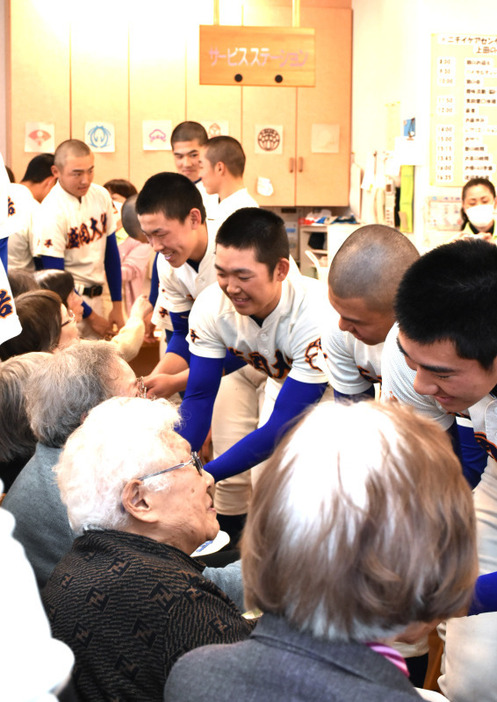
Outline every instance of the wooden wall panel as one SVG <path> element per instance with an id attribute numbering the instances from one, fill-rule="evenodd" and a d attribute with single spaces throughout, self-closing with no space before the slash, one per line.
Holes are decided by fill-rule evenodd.
<path id="1" fill-rule="evenodd" d="M 174 22 L 165 6 L 153 0 L 143 0 L 134 8 L 130 26 L 130 166 L 131 180 L 139 190 L 146 179 L 155 173 L 163 171 L 175 171 L 172 151 L 143 151 L 142 124 L 144 120 L 171 120 L 172 128 L 185 119 L 186 109 L 185 105 L 186 95 L 185 73 L 186 61 L 186 34 L 182 29 L 189 21 L 187 3 L 177 3 L 174 12 Z"/>
<path id="2" fill-rule="evenodd" d="M 128 65 L 128 12 L 118 12 L 116 5 L 98 0 L 85 0 L 84 4 L 68 3 L 71 7 L 71 95 L 72 137 L 85 140 L 85 123 L 96 121 L 112 122 L 115 127 L 115 153 L 95 153 L 95 182 L 102 184 L 110 178 L 129 178 Z"/>
<path id="3" fill-rule="evenodd" d="M 295 200 L 296 109 L 296 87 L 256 87 L 244 86 L 243 91 L 243 144 L 247 159 L 245 174 L 245 183 L 252 194 L 261 206 L 266 206 L 287 204 L 292 205 Z M 292 26 L 291 7 L 251 6 L 244 9 L 244 24 L 252 26 Z M 270 124 L 282 126 L 283 143 L 282 154 L 270 153 L 255 153 L 256 125 Z M 270 178 L 275 192 L 270 196 L 263 196 L 256 192 L 257 177 Z"/>
<path id="4" fill-rule="evenodd" d="M 11 51 L 10 141 L 11 165 L 18 181 L 22 178 L 27 164 L 35 154 L 24 152 L 25 123 L 41 121 L 55 124 L 55 144 L 70 137 L 69 72 L 69 24 L 68 3 L 62 3 L 57 0 L 16 0 L 11 2 L 10 13 L 11 17 L 10 34 Z"/>
<path id="5" fill-rule="evenodd" d="M 213 12 L 214 4 L 212 0 L 190 0 L 190 21 L 187 31 L 187 69 L 186 118 L 197 122 L 224 120 L 229 122 L 229 135 L 239 140 L 241 139 L 241 88 L 237 86 L 211 86 L 199 84 L 199 24 L 213 24 Z M 220 24 L 226 24 L 241 23 L 241 3 L 234 0 L 229 1 L 220 4 Z"/>
<path id="6" fill-rule="evenodd" d="M 297 112 L 297 156 L 303 158 L 303 172 L 297 173 L 296 204 L 304 206 L 325 204 L 346 206 L 349 202 L 350 163 L 351 75 L 352 12 L 346 9 L 309 8 L 302 11 L 300 24 L 316 27 L 316 86 L 312 88 L 297 88 L 298 103 Z M 313 123 L 322 124 L 338 124 L 340 128 L 339 154 L 311 153 L 311 128 Z"/>

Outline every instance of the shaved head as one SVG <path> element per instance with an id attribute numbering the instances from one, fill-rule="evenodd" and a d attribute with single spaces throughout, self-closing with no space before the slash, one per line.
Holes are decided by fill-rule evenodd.
<path id="1" fill-rule="evenodd" d="M 387 226 L 374 224 L 361 227 L 351 234 L 340 248 L 331 263 L 328 281 L 330 289 L 334 296 L 342 299 L 357 298 L 363 299 L 368 307 L 375 310 L 385 310 L 392 309 L 397 288 L 404 273 L 419 257 L 419 253 L 409 239 L 397 230 Z"/>
<path id="2" fill-rule="evenodd" d="M 70 139 L 62 142 L 56 149 L 54 157 L 54 164 L 59 169 L 63 169 L 65 165 L 68 156 L 81 157 L 87 156 L 92 154 L 91 150 L 85 143 L 80 140 L 74 139 Z"/>

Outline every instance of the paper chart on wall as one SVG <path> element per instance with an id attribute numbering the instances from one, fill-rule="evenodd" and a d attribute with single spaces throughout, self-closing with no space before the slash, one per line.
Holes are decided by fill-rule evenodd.
<path id="1" fill-rule="evenodd" d="M 432 36 L 431 116 L 430 163 L 430 185 L 461 186 L 469 179 L 475 177 L 486 177 L 492 179 L 496 171 L 497 135 L 497 35 L 438 34 Z"/>

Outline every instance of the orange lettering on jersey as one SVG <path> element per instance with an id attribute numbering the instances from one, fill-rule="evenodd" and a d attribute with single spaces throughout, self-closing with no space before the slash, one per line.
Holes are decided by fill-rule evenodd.
<path id="1" fill-rule="evenodd" d="M 10 197 L 9 195 L 8 198 L 8 216 L 13 216 L 16 212 L 14 203 Z"/>
<path id="2" fill-rule="evenodd" d="M 200 338 L 197 334 L 194 329 L 190 329 L 190 337 L 193 343 L 195 343 L 196 340 Z"/>
<path id="3" fill-rule="evenodd" d="M 484 432 L 475 432 L 474 435 L 477 442 L 483 447 L 487 454 L 497 460 L 497 447 L 494 443 L 490 442 Z"/>
<path id="4" fill-rule="evenodd" d="M 371 373 L 371 372 L 364 368 L 359 366 L 357 366 L 357 368 L 361 376 L 362 377 L 369 382 L 374 383 L 378 382 L 381 383 L 381 376 L 376 376 Z"/>
<path id="5" fill-rule="evenodd" d="M 12 314 L 13 310 L 12 299 L 7 290 L 1 289 L 0 292 L 0 317 L 4 319 Z"/>
<path id="6" fill-rule="evenodd" d="M 322 339 L 318 338 L 307 346 L 305 354 L 305 361 L 315 370 L 320 370 L 319 366 L 315 364 L 315 362 L 318 352 L 322 350 L 321 344 L 321 340 Z"/>

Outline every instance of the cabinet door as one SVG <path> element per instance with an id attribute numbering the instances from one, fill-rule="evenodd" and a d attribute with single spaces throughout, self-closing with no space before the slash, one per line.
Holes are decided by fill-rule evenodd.
<path id="1" fill-rule="evenodd" d="M 128 12 L 118 12 L 114 3 L 107 3 L 100 0 L 85 0 L 84 4 L 67 3 L 71 6 L 71 108 L 72 137 L 85 141 L 85 122 L 112 122 L 115 129 L 115 152 L 95 153 L 95 182 L 102 184 L 111 178 L 129 178 L 128 69 Z"/>
<path id="2" fill-rule="evenodd" d="M 70 52 L 69 41 L 69 3 L 62 3 L 58 0 L 16 0 L 10 3 L 10 59 L 11 81 L 10 89 L 11 103 L 11 149 L 9 154 L 4 154 L 6 163 L 12 167 L 18 181 L 23 177 L 27 164 L 35 154 L 24 152 L 25 122 L 42 122 L 55 124 L 55 145 L 70 137 L 70 111 L 69 107 L 70 79 L 68 68 Z M 42 152 L 51 150 L 41 143 Z"/>
<path id="3" fill-rule="evenodd" d="M 199 24 L 213 24 L 214 8 L 214 0 L 188 0 L 189 20 L 187 35 L 186 119 L 201 122 L 228 122 L 228 135 L 240 140 L 241 136 L 241 87 L 235 85 L 231 86 L 199 85 Z M 241 21 L 241 4 L 232 0 L 226 0 L 219 3 L 219 16 L 220 24 L 229 25 L 239 25 Z M 226 130 L 222 130 L 222 134 L 226 134 Z"/>
<path id="4" fill-rule="evenodd" d="M 349 201 L 350 157 L 352 36 L 352 12 L 347 9 L 315 8 L 304 8 L 301 15 L 301 25 L 314 27 L 316 31 L 316 85 L 312 88 L 297 88 L 297 167 L 296 204 L 300 206 L 330 205 L 337 206 L 347 206 Z M 312 125 L 339 125 L 339 153 L 314 153 L 312 141 Z"/>
<path id="5" fill-rule="evenodd" d="M 242 128 L 242 142 L 246 155 L 245 184 L 261 206 L 280 205 L 293 205 L 295 201 L 296 125 L 296 89 L 288 87 L 258 87 L 244 86 L 243 91 Z M 291 27 L 292 20 L 290 7 L 255 6 L 251 4 L 244 12 L 244 25 L 259 26 L 282 26 Z M 256 140 L 260 127 L 273 125 L 279 128 L 282 139 L 281 153 L 268 152 L 256 153 Z M 269 178 L 274 190 L 271 196 L 260 195 L 255 191 L 258 177 Z"/>
<path id="6" fill-rule="evenodd" d="M 185 120 L 186 83 L 186 38 L 185 23 L 192 22 L 188 18 L 187 3 L 178 3 L 168 22 L 163 19 L 166 10 L 154 0 L 142 0 L 133 6 L 129 30 L 129 61 L 130 99 L 129 103 L 130 135 L 130 178 L 139 191 L 147 178 L 158 172 L 176 170 L 171 150 L 143 150 L 143 120 L 170 120 L 172 130 L 179 123 Z"/>

